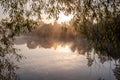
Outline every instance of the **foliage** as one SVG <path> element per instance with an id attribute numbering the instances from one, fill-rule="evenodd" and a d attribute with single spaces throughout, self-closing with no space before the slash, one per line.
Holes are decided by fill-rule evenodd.
<path id="1" fill-rule="evenodd" d="M 72 20 L 73 21 L 75 30 L 83 34 L 90 42 L 91 43 L 90 46 L 95 49 L 95 50 L 98 54 L 100 56 L 101 60 L 105 60 L 103 58 L 103 56 L 107 56 L 106 55 L 116 59 L 119 59 L 120 45 L 120 38 L 119 40 L 120 34 L 120 0 L 0 0 L 0 3 L 5 13 L 9 14 L 9 18 L 6 19 L 1 21 L 3 28 L 0 26 L 0 61 L 2 61 L 1 59 L 5 59 L 6 54 L 11 53 L 15 54 L 15 49 L 13 48 L 12 41 L 14 36 L 27 31 L 30 31 L 34 28 L 32 27 L 38 26 L 38 22 L 43 18 L 43 14 L 47 15 L 47 18 L 53 18 L 58 19 L 61 12 L 65 14 L 66 15 L 72 14 L 74 16 Z M 90 64 L 87 65 L 91 66 L 93 61 L 93 60 L 89 57 L 88 59 Z M 50 27 L 49 29 L 44 29 L 49 32 L 51 31 Z M 65 28 L 62 29 L 67 32 L 67 29 Z M 2 68 L 0 68 L 0 71 L 1 71 Z M 0 63 L 1 64 L 0 67 L 1 67 L 2 64 Z M 7 60 L 8 62 L 10 61 L 8 60 Z M 10 33 L 7 32 L 9 31 Z M 105 61 L 100 61 L 103 62 Z M 5 63 L 4 61 L 3 64 Z M 0 76 L 1 78 L 1 73 Z M 102 58 L 101 56 L 102 54 Z"/>
<path id="2" fill-rule="evenodd" d="M 75 30 L 85 35 L 86 38 L 91 42 L 93 47 L 98 51 L 105 51 L 110 54 L 111 50 L 118 50 L 114 53 L 119 52 L 120 42 L 119 44 L 120 38 L 119 40 L 120 34 L 119 35 L 120 27 L 120 0 L 8 0 L 10 1 L 4 0 L 0 0 L 0 3 L 5 12 L 9 14 L 9 19 L 5 20 L 2 21 L 2 25 L 4 25 L 7 29 L 11 30 L 12 34 L 9 36 L 13 36 L 17 34 L 18 33 L 26 31 L 31 31 L 31 30 L 33 26 L 37 26 L 38 22 L 43 18 L 42 16 L 43 14 L 47 15 L 47 18 L 53 18 L 58 19 L 59 15 L 61 12 L 65 14 L 66 15 L 72 14 L 74 16 L 72 20 L 73 21 Z M 65 31 L 67 31 L 66 27 L 62 29 Z M 52 30 L 46 29 L 47 31 L 51 31 Z"/>
<path id="3" fill-rule="evenodd" d="M 7 29 L 1 26 L 0 25 L 1 30 L 0 28 L 0 80 L 19 80 L 18 76 L 16 75 L 15 70 L 19 68 L 17 67 L 19 66 L 15 65 L 15 62 L 20 60 L 22 57 L 21 55 L 16 53 L 17 50 L 13 47 L 13 41 L 12 43 L 13 38 L 9 37 Z"/>
<path id="4" fill-rule="evenodd" d="M 20 22 L 18 24 L 22 23 L 28 19 L 28 21 L 31 20 L 33 16 L 39 19 L 41 19 L 42 14 L 44 14 L 48 15 L 48 18 L 53 18 L 51 17 L 58 19 L 59 15 L 61 12 L 67 15 L 70 14 L 74 15 L 74 19 L 73 20 L 75 24 L 76 29 L 78 30 L 83 26 L 81 25 L 89 24 L 87 23 L 93 24 L 95 22 L 100 23 L 109 20 L 109 21 L 114 19 L 118 17 L 120 13 L 120 1 L 118 0 L 19 0 L 8 0 L 10 1 L 5 0 L 1 0 L 0 2 L 2 7 L 3 7 L 4 11 L 9 13 L 10 21 L 11 22 L 15 23 Z M 18 27 L 18 25 L 15 26 Z M 90 25 L 85 25 L 88 26 Z M 21 24 L 20 26 L 22 26 Z"/>
<path id="5" fill-rule="evenodd" d="M 88 40 L 92 40 L 95 44 L 100 42 L 100 41 L 104 42 L 98 47 L 105 46 L 108 48 L 106 45 L 106 43 L 111 43 L 108 45 L 111 45 L 113 49 L 112 50 L 116 48 L 119 48 L 120 45 L 119 44 L 120 38 L 119 40 L 120 34 L 119 35 L 120 27 L 120 1 L 118 0 L 8 0 L 10 1 L 4 0 L 0 0 L 0 3 L 5 13 L 6 11 L 9 15 L 9 19 L 8 19 L 5 21 L 3 21 L 3 25 L 7 28 L 11 30 L 12 34 L 12 36 L 23 31 L 26 31 L 26 28 L 29 32 L 32 28 L 32 27 L 37 25 L 37 22 L 39 22 L 39 19 L 42 19 L 42 14 L 46 14 L 48 17 L 46 18 L 53 18 L 58 19 L 59 15 L 61 12 L 67 15 L 71 14 L 74 16 L 73 19 L 72 18 L 74 24 L 75 30 L 79 32 L 84 34 L 87 38 Z M 33 17 L 36 18 L 34 21 Z M 65 28 L 63 29 L 66 31 L 67 31 Z M 106 50 L 105 47 L 104 49 Z M 99 50 L 101 50 L 100 48 Z"/>

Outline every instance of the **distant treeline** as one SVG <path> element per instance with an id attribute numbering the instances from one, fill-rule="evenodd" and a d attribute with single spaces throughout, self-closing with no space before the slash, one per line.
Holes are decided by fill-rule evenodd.
<path id="1" fill-rule="evenodd" d="M 75 30 L 74 27 L 73 27 L 70 25 L 63 24 L 59 24 L 56 22 L 53 24 L 46 24 L 42 22 L 39 26 L 34 29 L 29 33 L 26 34 L 28 35 L 32 35 L 42 38 L 62 38 L 60 39 L 64 38 L 71 39 L 77 38 L 78 34 Z"/>

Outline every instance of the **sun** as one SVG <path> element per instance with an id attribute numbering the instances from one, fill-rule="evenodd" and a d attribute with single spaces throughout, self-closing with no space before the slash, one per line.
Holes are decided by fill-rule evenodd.
<path id="1" fill-rule="evenodd" d="M 73 15 L 72 14 L 67 16 L 63 13 L 60 13 L 59 16 L 58 23 L 60 23 L 69 22 L 73 17 Z"/>
<path id="2" fill-rule="evenodd" d="M 49 16 L 45 14 L 40 15 L 45 17 L 42 17 L 42 21 L 49 24 L 50 23 L 54 24 L 54 23 L 56 20 L 59 24 L 64 23 L 68 23 L 73 17 L 73 15 L 71 14 L 66 16 L 63 12 L 60 12 L 57 20 L 53 18 L 49 19 L 47 17 Z"/>

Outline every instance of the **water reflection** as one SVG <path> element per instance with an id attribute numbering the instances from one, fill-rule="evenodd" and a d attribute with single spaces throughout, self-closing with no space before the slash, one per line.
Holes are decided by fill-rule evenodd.
<path id="1" fill-rule="evenodd" d="M 29 33 L 26 35 L 21 35 L 20 37 L 16 37 L 15 40 L 14 44 L 18 45 L 23 44 L 21 45 L 26 44 L 26 47 L 30 48 L 28 52 L 25 50 L 27 49 L 22 49 L 26 52 L 23 53 L 27 53 L 30 52 L 27 56 L 28 56 L 32 57 L 27 60 L 33 60 L 33 63 L 31 64 L 29 63 L 21 65 L 20 64 L 16 65 L 17 61 L 18 61 L 23 57 L 17 53 L 16 54 L 16 50 L 13 46 L 13 38 L 7 35 L 7 31 L 6 30 L 1 28 L 1 36 L 0 41 L 1 39 L 0 46 L 0 76 L 1 80 L 17 80 L 19 79 L 17 75 L 16 74 L 16 70 L 18 69 L 18 65 L 26 67 L 23 65 L 30 65 L 25 69 L 24 69 L 27 73 L 27 69 L 32 67 L 36 70 L 31 73 L 32 74 L 36 73 L 36 75 L 35 76 L 39 74 L 39 70 L 40 72 L 43 68 L 43 70 L 40 74 L 46 72 L 42 78 L 46 78 L 46 74 L 48 78 L 44 80 L 46 80 L 51 79 L 51 80 L 55 78 L 54 77 L 59 80 L 62 77 L 59 75 L 65 71 L 67 71 L 72 73 L 68 75 L 72 75 L 70 78 L 71 80 L 76 78 L 79 80 L 79 78 L 81 78 L 86 79 L 86 78 L 81 76 L 82 75 L 90 77 L 92 77 L 86 73 L 90 69 L 87 68 L 93 68 L 93 73 L 94 71 L 95 78 L 90 78 L 90 80 L 97 80 L 95 79 L 102 80 L 115 80 L 114 77 L 115 76 L 117 80 L 119 80 L 120 72 L 120 58 L 119 51 L 120 53 L 119 47 L 112 47 L 115 45 L 111 43 L 113 42 L 107 42 L 106 40 L 100 41 L 101 40 L 95 41 L 94 40 L 94 39 L 90 41 L 86 39 L 81 37 L 80 38 L 72 37 L 72 39 L 68 33 L 66 36 L 53 37 L 52 38 L 50 34 L 49 37 L 44 37 L 44 35 L 38 35 Z M 96 66 L 98 66 L 97 68 L 101 71 L 101 73 L 106 73 L 111 75 L 106 77 L 103 74 L 102 76 L 99 71 L 97 76 L 95 73 L 96 69 Z M 109 73 L 105 71 L 106 72 L 104 72 L 104 68 L 101 68 L 99 69 L 99 65 L 103 65 L 107 67 L 107 70 L 109 67 Z M 78 77 L 78 74 L 82 74 L 77 78 L 73 73 L 75 73 Z M 42 67 L 34 67 L 34 65 L 39 65 Z M 51 76 L 47 74 L 50 72 L 51 74 L 51 71 L 53 71 Z M 33 54 L 30 50 L 33 51 L 35 50 L 35 52 L 33 52 L 38 54 Z M 79 53 L 79 55 L 73 55 L 73 53 Z M 66 72 L 65 77 L 67 76 L 68 77 L 67 79 L 69 80 L 69 78 Z M 42 50 L 43 52 L 44 53 L 45 51 L 48 53 L 44 54 L 42 54 Z M 84 74 L 78 71 L 82 71 L 85 72 Z M 50 50 L 52 50 L 53 49 L 57 51 L 55 52 Z M 30 78 L 28 76 L 27 79 L 28 79 L 32 78 L 31 77 L 30 75 Z M 36 50 L 41 50 L 40 53 Z M 34 58 L 34 55 L 39 56 Z M 72 70 L 72 68 L 74 72 L 68 71 L 71 70 Z M 49 54 L 51 53 L 57 53 L 55 54 Z M 83 55 L 79 57 L 76 57 L 80 55 Z M 114 73 L 114 76 L 110 74 Z M 43 50 L 41 49 L 47 49 L 44 51 L 45 50 Z M 87 63 L 87 67 L 85 66 Z M 54 64 L 51 63 L 55 62 L 54 63 Z M 112 67 L 113 65 L 114 67 L 114 68 Z M 31 68 L 30 71 L 32 71 Z M 25 46 L 23 47 L 24 48 L 25 48 Z M 47 71 L 45 70 L 48 70 L 48 72 Z M 62 78 L 64 77 L 63 75 Z M 40 79 L 35 79 L 38 80 Z M 40 61 L 39 59 L 40 57 Z M 41 60 L 41 64 L 40 62 Z"/>
<path id="2" fill-rule="evenodd" d="M 115 69 L 113 70 L 114 74 L 115 75 L 117 80 L 120 80 L 120 65 L 116 65 Z"/>
<path id="3" fill-rule="evenodd" d="M 88 32 L 83 32 L 83 35 L 86 37 L 90 44 L 89 45 L 94 48 L 95 52 L 98 56 L 100 60 L 101 63 L 103 64 L 108 61 L 115 61 L 115 69 L 113 69 L 114 74 L 117 80 L 120 80 L 120 67 L 119 69 L 120 65 L 120 53 L 119 55 L 120 51 L 120 40 L 119 36 L 120 36 L 118 32 L 120 27 L 119 26 L 120 21 L 119 18 L 120 17 L 119 14 L 116 18 L 115 16 L 115 19 L 111 19 L 110 21 L 108 20 L 106 20 L 102 22 L 102 21 L 96 24 L 92 25 L 89 24 L 89 28 L 87 27 L 88 29 L 85 30 Z M 114 26 L 112 25 L 113 23 L 114 25 Z"/>
<path id="4" fill-rule="evenodd" d="M 42 48 L 49 49 L 53 49 L 58 51 L 70 53 L 72 50 L 72 52 L 76 52 L 80 54 L 81 55 L 82 55 L 86 56 L 87 62 L 88 67 L 92 67 L 99 64 L 103 64 L 104 65 L 107 61 L 107 65 L 113 65 L 112 64 L 116 67 L 114 68 L 110 67 L 112 66 L 106 66 L 111 69 L 109 70 L 111 71 L 112 70 L 117 80 L 119 80 L 120 64 L 119 60 L 120 60 L 119 54 L 117 53 L 113 53 L 115 54 L 111 53 L 115 51 L 110 51 L 112 52 L 108 55 L 105 51 L 106 51 L 108 50 L 103 51 L 100 49 L 104 48 L 102 49 L 106 48 L 103 46 L 97 47 L 99 46 L 98 44 L 96 45 L 92 43 L 93 44 L 89 44 L 87 40 L 83 38 L 76 39 L 72 38 L 74 39 L 67 39 L 51 38 L 46 38 L 42 37 L 42 38 L 38 36 L 36 37 L 32 37 L 35 35 L 30 36 L 30 35 L 25 36 L 24 34 L 23 36 L 16 38 L 15 44 L 18 45 L 22 44 L 26 44 L 26 46 L 30 49 L 37 49 Z M 110 80 L 110 79 L 102 78 L 104 77 L 98 77 L 98 79 L 96 80 Z M 98 69 L 102 71 L 104 70 L 100 69 Z M 114 80 L 114 78 L 111 79 L 111 80 L 113 79 Z M 65 63 L 64 66 L 65 68 Z M 109 72 L 110 73 L 111 75 L 111 72 Z M 111 49 L 110 47 L 109 49 Z M 70 59 L 70 56 L 69 57 Z M 110 64 L 109 63 L 110 61 Z"/>
<path id="5" fill-rule="evenodd" d="M 84 53 L 90 50 L 90 47 L 89 49 L 88 44 L 86 40 L 81 38 L 82 39 L 68 39 L 70 40 L 66 39 L 61 39 L 63 40 L 56 38 L 58 39 L 52 38 L 42 38 L 30 36 L 22 36 L 22 38 L 18 37 L 20 38 L 16 38 L 19 39 L 15 41 L 15 44 L 26 44 L 29 49 L 34 49 L 39 47 L 40 48 L 52 48 L 57 49 L 57 47 L 61 46 L 65 48 L 63 49 L 66 49 L 71 48 L 69 49 L 73 51 L 71 52 L 75 52 L 76 50 L 81 54 L 86 54 Z"/>

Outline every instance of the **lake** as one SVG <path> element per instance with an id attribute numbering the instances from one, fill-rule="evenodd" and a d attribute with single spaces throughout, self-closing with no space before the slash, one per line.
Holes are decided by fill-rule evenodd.
<path id="1" fill-rule="evenodd" d="M 14 47 L 21 50 L 17 52 L 23 56 L 22 61 L 21 59 L 19 63 L 16 64 L 20 67 L 15 72 L 20 79 L 21 80 L 120 80 L 115 78 L 119 78 L 119 75 L 117 76 L 115 71 L 117 67 L 117 61 L 113 60 L 114 59 L 109 59 L 109 57 L 103 56 L 96 54 L 94 48 L 90 50 L 89 49 L 85 39 L 77 40 L 76 41 L 72 40 L 66 40 L 68 41 L 60 40 L 62 41 L 55 40 L 38 38 L 31 36 L 21 36 L 16 38 L 14 46 L 16 46 Z"/>

